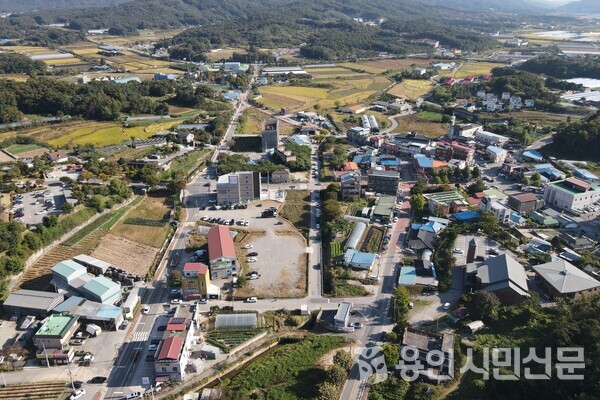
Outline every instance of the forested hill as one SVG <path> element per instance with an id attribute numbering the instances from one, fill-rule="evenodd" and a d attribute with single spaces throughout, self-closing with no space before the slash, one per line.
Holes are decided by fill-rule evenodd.
<path id="1" fill-rule="evenodd" d="M 510 0 L 496 1 L 498 0 L 418 0 L 427 5 L 438 6 L 442 6 L 466 11 L 477 10 L 490 10 L 515 12 L 520 11 L 540 11 L 544 10 L 544 7 L 534 1 Z"/>
<path id="2" fill-rule="evenodd" d="M 600 56 L 563 57 L 561 56 L 547 56 L 534 58 L 527 61 L 520 65 L 519 68 L 529 72 L 545 74 L 546 75 L 564 79 L 588 77 L 586 78 L 596 78 L 600 77 Z"/>
<path id="3" fill-rule="evenodd" d="M 312 1 L 294 0 L 130 0 L 128 2 L 112 7 L 50 11 L 43 12 L 32 15 L 39 23 L 69 23 L 73 29 L 83 29 L 121 27 L 128 30 L 146 28 L 165 28 L 196 25 L 208 25 L 239 17 L 248 17 L 263 12 L 280 12 L 309 18 L 316 17 L 322 18 L 324 14 L 340 17 L 387 18 L 400 16 L 433 18 L 435 17 L 458 18 L 465 13 L 440 6 L 432 7 L 424 4 L 417 0 L 318 0 Z"/>
<path id="4" fill-rule="evenodd" d="M 600 2 L 597 0 L 581 0 L 579 1 L 573 1 L 567 4 L 556 9 L 557 12 L 564 12 L 580 14 L 585 14 L 600 13 Z"/>
<path id="5" fill-rule="evenodd" d="M 0 0 L 0 11 L 7 12 L 28 12 L 36 10 L 57 10 L 79 8 L 110 6 L 123 3 L 129 0 L 24 0 L 20 1 L 16 0 Z"/>
<path id="6" fill-rule="evenodd" d="M 553 142 L 546 149 L 550 154 L 571 159 L 576 159 L 600 162 L 600 152 L 597 150 L 600 149 L 600 110 L 596 114 L 583 121 L 570 123 L 563 123 L 558 126 Z"/>

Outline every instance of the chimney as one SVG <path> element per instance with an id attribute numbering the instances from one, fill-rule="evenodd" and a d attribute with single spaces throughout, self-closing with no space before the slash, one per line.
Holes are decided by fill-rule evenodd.
<path id="1" fill-rule="evenodd" d="M 477 244 L 474 238 L 469 242 L 468 252 L 467 250 L 466 264 L 474 262 L 476 256 L 477 250 Z"/>

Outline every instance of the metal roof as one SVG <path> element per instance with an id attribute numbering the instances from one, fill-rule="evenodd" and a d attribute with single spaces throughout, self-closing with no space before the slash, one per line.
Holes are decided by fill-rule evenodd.
<path id="1" fill-rule="evenodd" d="M 416 283 L 416 270 L 414 267 L 406 266 L 402 267 L 400 271 L 400 275 L 398 281 L 398 285 L 415 285 Z"/>
<path id="2" fill-rule="evenodd" d="M 239 314 L 221 314 L 217 315 L 215 323 L 215 329 L 221 329 L 244 328 L 255 328 L 257 325 L 257 315 L 254 313 L 241 313 Z"/>
<path id="3" fill-rule="evenodd" d="M 352 232 L 350 236 L 347 240 L 345 246 L 346 249 L 350 249 L 348 248 L 354 249 L 357 247 L 359 242 L 363 235 L 366 228 L 366 224 L 363 222 L 357 221 L 359 222 L 356 222 Z"/>
<path id="4" fill-rule="evenodd" d="M 157 361 L 166 360 L 178 360 L 182 350 L 184 342 L 184 338 L 179 336 L 171 336 L 163 341 L 159 352 L 156 358 Z"/>
<path id="5" fill-rule="evenodd" d="M 477 270 L 477 276 L 488 291 L 493 291 L 508 286 L 512 288 L 517 287 L 522 291 L 526 293 L 528 289 L 525 271 L 521 264 L 507 254 L 503 254 L 498 256 L 489 258 L 485 264 Z"/>
<path id="6" fill-rule="evenodd" d="M 533 266 L 534 271 L 558 291 L 563 294 L 570 293 L 574 293 L 595 288 L 600 286 L 600 282 L 590 276 L 586 273 L 563 259 L 558 259 L 544 264 Z"/>
<path id="7" fill-rule="evenodd" d="M 99 276 L 94 278 L 83 286 L 84 290 L 93 294 L 100 298 L 104 298 L 108 294 L 114 293 L 120 291 L 120 284 L 117 283 L 103 276 Z"/>
<path id="8" fill-rule="evenodd" d="M 235 247 L 228 227 L 220 225 L 210 229 L 207 236 L 210 261 L 221 257 L 236 258 Z"/>
<path id="9" fill-rule="evenodd" d="M 36 336 L 58 336 L 60 335 L 73 324 L 77 321 L 77 317 L 72 315 L 52 314 L 44 320 L 43 324 L 35 335 Z"/>
<path id="10" fill-rule="evenodd" d="M 4 302 L 4 306 L 10 306 L 42 310 L 46 311 L 49 310 L 64 299 L 63 295 L 59 293 L 38 291 L 21 289 L 10 294 Z"/>
<path id="11" fill-rule="evenodd" d="M 82 265 L 72 260 L 65 260 L 56 264 L 52 269 L 52 273 L 59 275 L 63 277 L 69 281 L 79 276 L 87 274 L 87 269 Z"/>

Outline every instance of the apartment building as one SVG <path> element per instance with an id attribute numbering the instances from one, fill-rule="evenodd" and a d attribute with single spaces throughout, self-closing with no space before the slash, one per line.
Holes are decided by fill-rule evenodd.
<path id="1" fill-rule="evenodd" d="M 575 210 L 580 210 L 591 205 L 600 200 L 600 185 L 593 183 L 589 183 L 579 179 L 571 177 L 563 180 L 545 184 L 544 199 L 546 204 L 558 209 L 570 211 Z"/>
<path id="2" fill-rule="evenodd" d="M 250 201 L 256 199 L 260 199 L 261 187 L 261 180 L 260 173 L 255 171 L 246 171 L 244 172 L 236 172 L 220 176 L 217 182 L 217 200 L 218 204 L 236 204 L 242 202 Z"/>

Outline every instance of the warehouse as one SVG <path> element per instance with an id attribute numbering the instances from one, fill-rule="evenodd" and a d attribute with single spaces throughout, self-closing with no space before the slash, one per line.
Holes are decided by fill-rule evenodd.
<path id="1" fill-rule="evenodd" d="M 5 311 L 8 315 L 19 316 L 35 316 L 40 318 L 44 318 L 49 315 L 50 311 L 55 307 L 64 301 L 64 295 L 59 293 L 48 292 L 20 289 L 10 294 L 3 304 Z"/>

